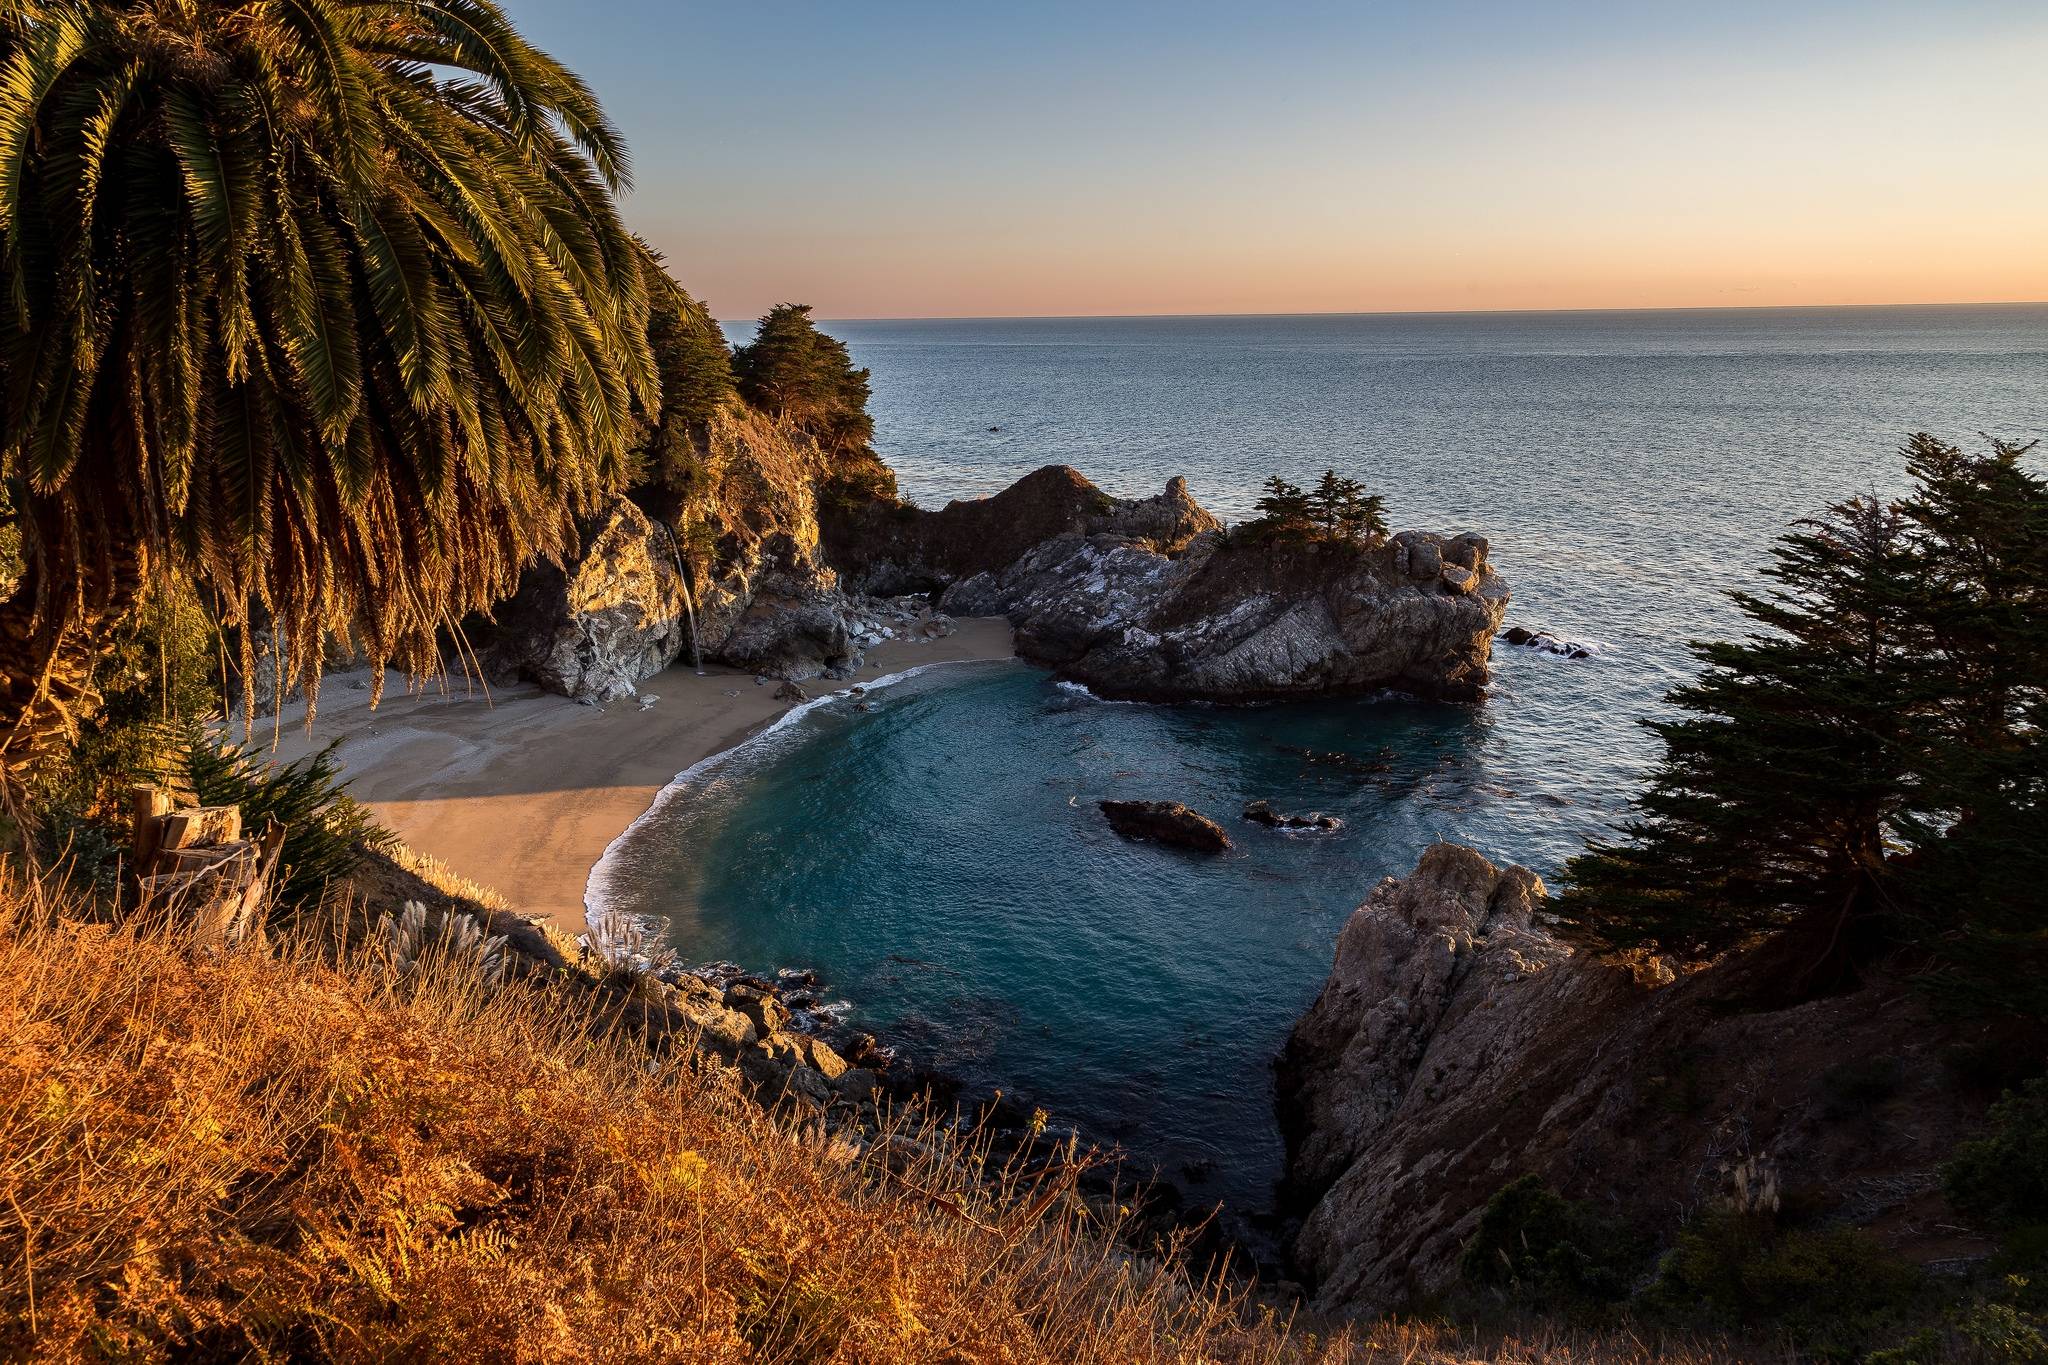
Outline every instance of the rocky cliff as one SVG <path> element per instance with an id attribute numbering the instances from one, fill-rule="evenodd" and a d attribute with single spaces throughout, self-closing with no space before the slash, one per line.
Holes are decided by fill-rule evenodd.
<path id="1" fill-rule="evenodd" d="M 892 476 L 873 454 L 836 454 L 737 404 L 711 424 L 704 457 L 653 516 L 621 497 L 585 527 L 585 552 L 565 566 L 535 565 L 493 627 L 479 627 L 486 665 L 572 696 L 610 700 L 687 654 L 784 679 L 850 675 L 866 646 L 917 620 L 926 596 L 951 615 L 1006 615 L 1017 628 L 1019 653 L 1107 696 L 1156 700 L 1244 701 L 1390 688 L 1435 699 L 1474 700 L 1484 695 L 1490 647 L 1509 598 L 1481 537 L 1405 532 L 1375 546 L 1230 535 L 1176 477 L 1155 497 L 1116 500 L 1069 467 L 1046 466 L 996 495 L 925 512 L 895 499 Z"/>
<path id="2" fill-rule="evenodd" d="M 954 615 L 1006 615 L 1016 627 L 1019 654 L 1111 698 L 1240 701 L 1390 688 L 1434 698 L 1471 701 L 1483 695 L 1491 642 L 1506 609 L 1508 588 L 1490 566 L 1483 537 L 1404 532 L 1377 546 L 1265 540 L 1226 533 L 1177 477 L 1151 499 L 1114 500 L 1071 468 L 1052 465 L 987 499 L 954 502 L 937 512 L 872 507 L 846 519 L 829 538 L 856 583 L 886 591 L 936 591 L 941 610 Z"/>
<path id="3" fill-rule="evenodd" d="M 1756 1004 L 1761 960 L 1739 956 L 1679 980 L 1579 956 L 1543 927 L 1543 885 L 1522 867 L 1497 868 L 1469 848 L 1438 843 L 1405 881 L 1385 880 L 1343 926 L 1329 980 L 1290 1038 L 1280 1065 L 1280 1110 L 1289 1148 L 1288 1187 L 1302 1219 L 1292 1251 L 1323 1312 L 1378 1312 L 1447 1286 L 1487 1199 L 1518 1175 L 1537 1173 L 1567 1197 L 1588 1201 L 1655 1241 L 1725 1190 L 1731 1165 L 1747 1159 L 1772 1171 L 1787 1205 L 1864 1225 L 1910 1258 L 1931 1261 L 1963 1252 L 1939 1193 L 1938 1163 L 1983 1105 L 1948 1079 L 1940 1057 L 1950 1041 L 1900 982 L 1874 977 L 1853 993 L 1776 1009 Z M 1845 1085 L 1875 1067 L 1885 1085 Z"/>
<path id="4" fill-rule="evenodd" d="M 570 697 L 608 700 L 627 695 L 662 668 L 694 657 L 785 680 L 846 674 L 859 664 L 862 648 L 919 621 L 921 605 L 896 606 L 846 592 L 821 546 L 820 505 L 835 499 L 865 502 L 890 496 L 894 478 L 872 454 L 831 453 L 787 426 L 734 401 L 715 414 L 678 491 L 649 498 L 645 508 L 620 495 L 582 526 L 582 551 L 565 563 L 529 566 L 516 596 L 470 630 L 487 670 L 499 678 L 518 676 Z"/>

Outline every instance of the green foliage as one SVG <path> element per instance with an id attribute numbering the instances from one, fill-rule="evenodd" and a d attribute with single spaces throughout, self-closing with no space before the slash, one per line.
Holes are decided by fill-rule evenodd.
<path id="1" fill-rule="evenodd" d="M 1306 532 L 1312 521 L 1308 496 L 1303 489 L 1276 475 L 1268 478 L 1263 486 L 1266 492 L 1253 504 L 1259 515 L 1257 523 L 1277 531 Z"/>
<path id="2" fill-rule="evenodd" d="M 1520 1302 L 1553 1308 L 1618 1301 L 1628 1294 L 1632 1275 L 1643 1257 L 1642 1248 L 1628 1235 L 1601 1218 L 1589 1206 L 1563 1199 L 1532 1173 L 1519 1178 L 1498 1190 L 1483 1210 L 1478 1228 L 1460 1256 L 1460 1274 L 1470 1283 L 1504 1290 Z"/>
<path id="3" fill-rule="evenodd" d="M 1945 1191 L 1960 1211 L 2003 1225 L 2048 1224 L 2048 1078 L 2033 1080 L 1992 1106 L 1986 1133 L 1959 1145 L 1943 1168 Z"/>
<path id="4" fill-rule="evenodd" d="M 1701 960 L 1765 934 L 1795 930 L 1807 937 L 1805 976 L 1815 984 L 1858 954 L 1906 943 L 1922 951 L 1946 1002 L 1986 1012 L 2048 1017 L 2048 919 L 2038 887 L 2048 883 L 2048 485 L 2021 467 L 2022 448 L 2002 444 L 1980 458 L 1919 435 L 1905 449 L 1916 492 L 1899 504 L 1852 498 L 1781 539 L 1773 554 L 1771 592 L 1734 598 L 1757 629 L 1743 639 L 1694 645 L 1705 672 L 1667 697 L 1678 718 L 1653 722 L 1665 756 L 1616 839 L 1595 841 L 1568 865 L 1558 913 L 1577 938 L 1607 950 L 1641 948 Z"/>
<path id="5" fill-rule="evenodd" d="M 760 319 L 753 341 L 733 351 L 733 371 L 741 394 L 751 405 L 794 424 L 829 449 L 848 452 L 866 449 L 873 439 L 873 422 L 867 411 L 869 371 L 855 368 L 845 345 L 817 330 L 807 305 L 781 304 Z"/>
<path id="6" fill-rule="evenodd" d="M 635 451 L 641 478 L 684 498 L 693 491 L 706 443 L 708 422 L 735 394 L 731 349 L 715 319 L 664 270 L 660 255 L 649 249 L 645 265 L 650 301 L 646 335 L 660 383 L 660 403 Z"/>
<path id="7" fill-rule="evenodd" d="M 168 736 L 186 723 L 200 722 L 221 708 L 218 670 L 220 639 L 209 618 L 192 595 L 170 584 L 152 588 L 133 613 L 118 626 L 90 678 L 102 701 L 93 715 L 81 723 L 79 737 L 65 763 L 40 770 L 28 790 L 29 801 L 39 810 L 81 818 L 126 819 L 125 786 L 139 775 L 155 771 L 164 756 Z"/>
<path id="8" fill-rule="evenodd" d="M 1940 704 L 1915 717 L 1924 798 L 1905 814 L 1902 832 L 1914 854 L 1906 874 L 1912 937 L 1935 955 L 1938 998 L 1948 1006 L 2048 1019 L 2048 822 L 2048 484 L 2020 464 L 2026 448 L 2001 444 L 1981 459 L 1921 436 L 1906 451 L 1916 490 L 1903 508 L 1923 534 L 1930 666 L 1944 680 Z"/>
<path id="9" fill-rule="evenodd" d="M 194 733 L 186 742 L 183 765 L 200 804 L 240 806 L 245 829 L 259 829 L 274 816 L 287 830 L 281 856 L 283 874 L 276 897 L 279 908 L 289 910 L 314 905 L 330 886 L 356 869 L 363 849 L 389 846 L 396 837 L 376 825 L 368 810 L 348 796 L 331 746 L 282 767 L 263 760 L 255 748 L 242 748 L 210 736 Z"/>
<path id="10" fill-rule="evenodd" d="M 1326 537 L 1369 543 L 1385 538 L 1388 530 L 1384 517 L 1384 499 L 1378 495 L 1368 495 L 1358 481 L 1335 474 L 1334 470 L 1327 470 L 1307 498 L 1311 518 Z"/>
<path id="11" fill-rule="evenodd" d="M 2048 1334 L 2044 1334 L 2045 1320 L 2010 1303 L 1995 1301 L 1979 1301 L 1957 1315 L 1956 1326 L 1958 1333 L 1973 1349 L 1974 1356 L 1988 1365 L 2040 1365 L 2048 1360 Z"/>
<path id="12" fill-rule="evenodd" d="M 1362 484 L 1327 469 L 1312 490 L 1305 490 L 1276 475 L 1265 480 L 1263 495 L 1253 505 L 1259 516 L 1239 529 L 1259 539 L 1324 540 L 1371 545 L 1387 536 L 1383 497 L 1365 494 Z"/>
<path id="13" fill-rule="evenodd" d="M 146 595 L 135 613 L 120 624 L 89 678 L 101 700 L 98 708 L 80 724 L 78 739 L 63 763 L 40 766 L 22 795 L 36 831 L 35 851 L 45 863 L 63 863 L 74 883 L 104 898 L 116 893 L 118 872 L 127 846 L 127 786 L 158 769 L 178 730 L 220 711 L 218 683 L 219 636 L 194 598 L 172 585 L 159 585 Z"/>
<path id="14" fill-rule="evenodd" d="M 1617 842 L 1596 842 L 1568 864 L 1559 914 L 1582 937 L 1609 948 L 1650 947 L 1684 957 L 1708 957 L 1761 932 L 1827 916 L 1838 926 L 1882 907 L 1893 893 L 1887 834 L 1910 798 L 1902 751 L 1909 716 L 1929 686 L 1913 649 L 1913 561 L 1903 517 L 1870 499 L 1857 497 L 1780 540 L 1767 575 L 1781 585 L 1768 596 L 1735 595 L 1740 610 L 1769 633 L 1693 646 L 1707 671 L 1666 698 L 1681 718 L 1650 723 L 1664 741 L 1665 756 Z"/>
<path id="15" fill-rule="evenodd" d="M 21 652 L 0 675 L 0 733 L 47 748 L 62 726 L 14 724 L 58 699 L 33 683 L 72 632 L 18 630 L 29 620 L 96 630 L 161 563 L 201 584 L 231 627 L 266 608 L 296 669 L 317 670 L 324 635 L 353 625 L 375 656 L 422 674 L 439 669 L 438 629 L 510 594 L 526 561 L 572 547 L 576 517 L 621 478 L 634 407 L 654 402 L 641 249 L 621 224 L 611 195 L 626 180 L 625 150 L 587 86 L 519 36 L 494 0 L 259 0 L 171 5 L 51 0 L 0 12 L 0 290 L 14 322 L 0 339 L 0 468 L 25 528 L 26 572 L 5 637 Z"/>
<path id="16" fill-rule="evenodd" d="M 1685 1225 L 1660 1263 L 1657 1278 L 1644 1295 L 1645 1306 L 1669 1318 L 1725 1327 L 1774 1322 L 1811 1350 L 1831 1356 L 1853 1356 L 1898 1327 L 1923 1283 L 1915 1270 L 1887 1252 L 1862 1230 L 1844 1225 L 1782 1230 L 1770 1212 L 1716 1205 Z"/>

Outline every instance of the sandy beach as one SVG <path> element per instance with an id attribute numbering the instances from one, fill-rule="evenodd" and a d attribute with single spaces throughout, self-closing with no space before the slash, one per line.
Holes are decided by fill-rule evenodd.
<path id="1" fill-rule="evenodd" d="M 611 841 L 643 812 L 675 774 L 760 732 L 790 708 L 750 674 L 709 666 L 701 677 L 683 664 L 641 684 L 642 695 L 659 698 L 648 707 L 631 698 L 593 708 L 526 686 L 470 691 L 459 677 L 422 695 L 406 695 L 402 679 L 391 675 L 382 705 L 370 710 L 366 672 L 329 674 L 310 735 L 303 722 L 304 704 L 287 706 L 279 718 L 278 760 L 288 762 L 335 740 L 353 794 L 413 848 L 440 859 L 459 874 L 499 890 L 519 910 L 544 916 L 569 933 L 583 930 L 586 875 Z M 859 675 L 845 684 L 816 679 L 804 686 L 813 695 L 931 663 L 1009 658 L 1013 653 L 1011 628 L 1002 618 L 968 618 L 949 637 L 931 642 L 888 641 L 869 651 Z M 269 722 L 258 721 L 258 740 L 268 739 Z"/>

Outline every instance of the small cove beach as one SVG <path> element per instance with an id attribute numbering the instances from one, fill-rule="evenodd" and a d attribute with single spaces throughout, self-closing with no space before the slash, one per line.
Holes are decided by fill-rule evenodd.
<path id="1" fill-rule="evenodd" d="M 366 670 L 329 674 L 309 734 L 303 702 L 289 703 L 275 720 L 275 761 L 289 763 L 334 741 L 351 793 L 410 846 L 441 861 L 458 874 L 502 892 L 516 911 L 538 915 L 572 935 L 585 928 L 584 892 L 589 869 L 677 774 L 760 733 L 790 709 L 773 684 L 757 684 L 753 675 L 716 666 L 697 674 L 684 663 L 643 682 L 640 695 L 659 699 L 644 707 L 636 697 L 591 707 L 526 686 L 472 690 L 459 675 L 412 696 L 392 674 L 382 704 L 370 709 Z M 844 684 L 815 679 L 804 685 L 814 696 L 928 664 L 1005 659 L 1013 655 L 1010 626 L 1002 618 L 964 618 L 952 635 L 933 641 L 887 640 L 869 651 L 857 676 Z M 273 736 L 273 721 L 259 718 L 254 739 L 263 745 Z"/>

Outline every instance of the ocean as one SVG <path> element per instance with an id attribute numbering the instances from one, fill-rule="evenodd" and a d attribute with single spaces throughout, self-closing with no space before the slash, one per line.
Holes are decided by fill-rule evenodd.
<path id="1" fill-rule="evenodd" d="M 1045 463 L 1071 463 L 1117 496 L 1149 495 L 1177 474 L 1224 519 L 1244 517 L 1269 474 L 1304 483 L 1331 467 L 1384 494 L 1393 526 L 1484 533 L 1514 596 L 1507 620 L 1588 644 L 1582 661 L 1497 646 L 1495 695 L 1481 708 L 1363 699 L 1239 708 L 1105 704 L 1018 663 L 935 667 L 880 691 L 868 712 L 829 702 L 688 779 L 608 855 L 601 884 L 617 908 L 661 917 L 684 958 L 815 968 L 860 1026 L 978 1087 L 1005 1090 L 1243 1217 L 1268 1210 L 1282 1155 L 1271 1109 L 1271 1060 L 1325 976 L 1336 930 L 1382 876 L 1403 874 L 1432 839 L 1451 838 L 1548 876 L 1623 810 L 1657 752 L 1642 722 L 1694 667 L 1686 643 L 1742 630 L 1726 592 L 1756 585 L 1772 537 L 1836 499 L 1904 486 L 1897 446 L 1918 429 L 1967 444 L 2048 435 L 2048 305 L 1540 314 L 853 322 L 823 324 L 871 371 L 878 444 L 907 496 L 927 506 L 992 492 Z M 1174 798 L 1225 821 L 1238 849 L 1214 860 L 1118 841 L 1093 809 L 1104 796 Z M 1250 798 L 1342 817 L 1336 835 L 1287 837 L 1236 820 Z"/>

